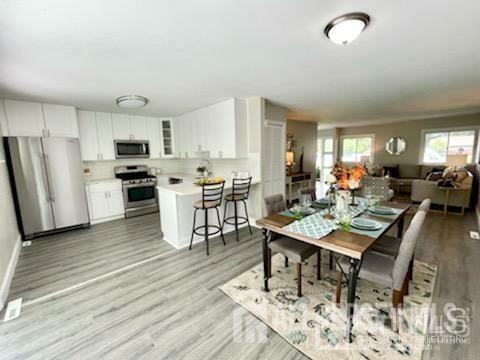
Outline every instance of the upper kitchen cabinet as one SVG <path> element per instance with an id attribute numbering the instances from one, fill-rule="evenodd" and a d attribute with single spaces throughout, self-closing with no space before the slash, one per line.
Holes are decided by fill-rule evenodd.
<path id="1" fill-rule="evenodd" d="M 112 129 L 111 113 L 98 112 L 79 110 L 78 115 L 81 153 L 83 161 L 106 160 L 111 160 L 115 159 L 113 134 Z"/>
<path id="2" fill-rule="evenodd" d="M 160 118 L 160 129 L 161 131 L 160 136 L 162 151 L 162 157 L 169 158 L 173 158 L 175 153 L 174 134 L 173 123 L 171 118 Z"/>
<path id="3" fill-rule="evenodd" d="M 132 138 L 134 140 L 146 140 L 148 139 L 147 130 L 147 126 L 146 117 L 144 116 L 130 116 L 130 123 Z"/>
<path id="4" fill-rule="evenodd" d="M 150 158 L 162 158 L 161 134 L 160 127 L 160 122 L 158 118 L 154 117 L 146 117 L 147 139 L 149 142 Z"/>
<path id="5" fill-rule="evenodd" d="M 56 105 L 12 100 L 4 100 L 5 116 L 3 120 L 6 124 L 1 125 L 4 132 L 3 136 L 18 136 L 45 137 L 49 136 L 79 138 L 78 125 L 75 108 L 71 106 Z"/>
<path id="6" fill-rule="evenodd" d="M 246 100 L 236 99 L 230 99 L 219 103 L 180 115 L 174 119 L 176 147 L 176 155 L 182 157 L 195 157 L 196 152 L 202 151 L 210 151 L 210 158 L 242 158 L 247 157 L 247 147 L 248 143 L 247 132 L 247 115 Z"/>
<path id="7" fill-rule="evenodd" d="M 95 112 L 91 111 L 78 110 L 79 134 L 80 135 L 79 139 L 82 158 L 83 161 L 99 160 L 100 158 L 98 147 L 98 139 L 96 125 Z"/>
<path id="8" fill-rule="evenodd" d="M 132 135 L 130 125 L 130 116 L 126 114 L 111 113 L 113 129 L 113 138 L 116 140 L 128 140 L 132 139 Z"/>
<path id="9" fill-rule="evenodd" d="M 43 115 L 42 105 L 39 103 L 11 100 L 4 100 L 5 110 L 5 118 L 6 126 L 1 127 L 8 130 L 2 134 L 4 136 L 22 136 L 39 137 L 46 136 Z"/>
<path id="10" fill-rule="evenodd" d="M 99 153 L 102 160 L 111 160 L 115 159 L 114 137 L 112 127 L 112 114 L 104 112 L 95 112 L 98 141 Z"/>
<path id="11" fill-rule="evenodd" d="M 113 113 L 112 115 L 113 131 L 113 135 L 115 140 L 147 140 L 147 124 L 146 117 L 142 116 L 134 116 L 130 115 Z"/>
<path id="12" fill-rule="evenodd" d="M 61 137 L 78 138 L 79 136 L 78 124 L 75 107 L 69 106 L 47 104 L 43 104 L 43 109 L 45 124 L 45 128 L 49 136 Z"/>

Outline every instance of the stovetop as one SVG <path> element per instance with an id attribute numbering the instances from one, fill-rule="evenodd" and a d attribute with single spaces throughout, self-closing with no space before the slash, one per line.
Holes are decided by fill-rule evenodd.
<path id="1" fill-rule="evenodd" d="M 134 180 L 145 179 L 155 179 L 156 177 L 145 172 L 132 172 L 128 173 L 117 173 L 115 176 L 120 179 L 124 181 Z"/>

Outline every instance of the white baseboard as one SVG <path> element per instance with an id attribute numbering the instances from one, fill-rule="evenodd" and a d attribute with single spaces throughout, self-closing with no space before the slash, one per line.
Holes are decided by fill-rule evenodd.
<path id="1" fill-rule="evenodd" d="M 190 241 L 190 235 L 189 237 L 180 239 L 179 244 L 175 244 L 163 236 L 163 240 L 167 242 L 175 248 L 178 249 L 183 249 L 189 247 Z M 205 240 L 199 236 L 195 236 L 192 245 L 203 242 Z M 232 232 L 235 231 L 235 228 L 230 226 L 230 227 L 223 231 L 224 235 Z M 255 223 L 257 219 L 250 218 L 250 223 L 251 227 L 258 228 Z M 213 236 L 209 239 L 215 239 L 220 237 L 220 234 L 217 234 Z M 239 225 L 239 229 L 240 229 L 247 226 L 246 222 L 245 224 L 243 224 Z"/>
<path id="2" fill-rule="evenodd" d="M 11 257 L 4 277 L 3 279 L 0 279 L 1 283 L 0 290 L 0 311 L 4 308 L 5 303 L 7 299 L 10 287 L 18 260 L 20 253 L 22 241 L 20 235 L 18 235 Z"/>
<path id="3" fill-rule="evenodd" d="M 111 221 L 125 218 L 125 215 L 123 214 L 121 215 L 116 215 L 108 217 L 95 220 L 91 220 L 90 223 L 92 225 L 94 225 L 102 223 Z"/>

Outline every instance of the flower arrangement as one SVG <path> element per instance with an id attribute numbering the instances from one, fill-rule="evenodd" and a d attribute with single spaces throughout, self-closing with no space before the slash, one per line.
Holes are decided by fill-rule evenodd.
<path id="1" fill-rule="evenodd" d="M 338 190 L 354 190 L 359 188 L 361 179 L 366 173 L 364 167 L 360 165 L 356 165 L 350 168 L 346 166 L 341 162 L 337 162 L 334 166 L 329 177 L 328 176 L 327 182 L 332 188 L 336 188 Z"/>

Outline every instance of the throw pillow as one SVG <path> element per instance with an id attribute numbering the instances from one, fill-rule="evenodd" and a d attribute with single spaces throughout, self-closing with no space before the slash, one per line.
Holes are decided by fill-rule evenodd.
<path id="1" fill-rule="evenodd" d="M 452 173 L 456 183 L 459 184 L 463 182 L 468 176 L 468 172 L 464 171 L 456 171 Z"/>
<path id="2" fill-rule="evenodd" d="M 384 176 L 388 175 L 389 177 L 398 178 L 399 176 L 399 169 L 398 165 L 394 166 L 383 166 L 383 170 Z"/>
<path id="3" fill-rule="evenodd" d="M 437 182 L 437 186 L 442 187 L 446 187 L 453 188 L 455 187 L 455 183 L 453 179 L 442 179 Z"/>
<path id="4" fill-rule="evenodd" d="M 437 172 L 443 173 L 443 171 L 444 171 L 446 167 L 445 166 L 442 166 L 438 167 L 433 167 L 431 171 L 426 174 L 426 176 L 425 180 L 427 180 L 427 178 L 428 178 L 430 174 L 435 173 L 439 173 Z"/>
<path id="5" fill-rule="evenodd" d="M 441 172 L 430 172 L 427 176 L 425 180 L 428 181 L 437 181 L 441 179 L 442 179 L 443 171 L 439 171 Z"/>

